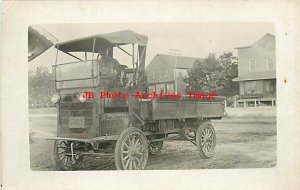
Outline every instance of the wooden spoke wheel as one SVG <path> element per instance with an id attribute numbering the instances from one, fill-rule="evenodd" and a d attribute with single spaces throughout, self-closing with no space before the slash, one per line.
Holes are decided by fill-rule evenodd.
<path id="1" fill-rule="evenodd" d="M 55 140 L 53 150 L 52 156 L 51 157 L 53 164 L 57 170 L 62 170 L 67 171 L 74 170 L 78 168 L 82 162 L 84 157 L 81 153 L 81 151 L 80 151 L 85 144 L 80 142 L 75 142 L 59 140 Z M 73 157 L 72 155 L 72 151 L 71 146 L 73 146 Z"/>
<path id="2" fill-rule="evenodd" d="M 209 158 L 213 156 L 214 151 L 216 144 L 216 136 L 215 131 L 212 124 L 209 122 L 204 122 L 206 123 L 201 124 L 196 131 L 196 144 L 199 154 L 201 158 Z"/>
<path id="3" fill-rule="evenodd" d="M 141 170 L 145 168 L 147 162 L 148 156 L 148 147 L 147 140 L 143 132 L 138 128 L 134 127 L 130 127 L 122 132 L 122 133 L 118 139 L 116 144 L 115 151 L 115 164 L 117 169 L 120 170 Z"/>
<path id="4" fill-rule="evenodd" d="M 152 155 L 156 155 L 160 153 L 163 146 L 163 141 L 157 141 L 155 142 L 151 142 L 148 148 L 149 150 L 149 154 Z"/>

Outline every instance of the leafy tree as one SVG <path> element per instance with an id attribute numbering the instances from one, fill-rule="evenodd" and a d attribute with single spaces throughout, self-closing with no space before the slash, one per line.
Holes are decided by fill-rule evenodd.
<path id="1" fill-rule="evenodd" d="M 186 91 L 203 92 L 216 92 L 220 95 L 229 96 L 236 94 L 238 89 L 236 84 L 232 82 L 233 78 L 237 77 L 237 58 L 233 56 L 234 55 L 230 52 L 222 54 L 217 60 L 215 54 L 209 54 L 207 58 L 204 59 L 204 61 L 197 61 L 192 69 L 188 71 L 188 75 L 184 79 L 184 81 L 187 85 Z"/>
<path id="2" fill-rule="evenodd" d="M 237 82 L 233 82 L 232 79 L 237 77 L 238 75 L 238 70 L 237 57 L 233 56 L 233 53 L 231 52 L 225 52 L 220 56 L 218 60 L 219 64 L 223 67 L 223 71 L 224 81 L 225 84 L 222 89 L 220 89 L 218 93 L 225 96 L 230 96 L 238 94 L 238 84 Z"/>
<path id="3" fill-rule="evenodd" d="M 222 87 L 222 83 L 223 81 L 221 80 L 222 76 L 222 67 L 217 61 L 215 54 L 209 54 L 209 56 L 202 61 L 196 62 L 191 70 L 188 71 L 188 76 L 184 78 L 184 82 L 188 83 L 187 84 L 187 91 L 202 92 L 215 92 Z"/>
<path id="4" fill-rule="evenodd" d="M 29 103 L 49 103 L 54 90 L 53 74 L 49 72 L 48 68 L 44 67 L 39 67 L 34 71 L 29 71 L 28 74 L 28 89 L 29 99 Z"/>

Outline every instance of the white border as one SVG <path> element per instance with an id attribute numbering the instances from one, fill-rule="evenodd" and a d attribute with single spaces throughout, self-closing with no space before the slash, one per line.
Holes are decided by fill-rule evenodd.
<path id="1" fill-rule="evenodd" d="M 1 104 L 2 148 L 2 169 L 4 189 L 131 189 L 241 189 L 245 190 L 262 189 L 300 189 L 299 175 L 300 167 L 300 155 L 298 150 L 300 146 L 299 101 L 296 95 L 300 94 L 299 75 L 299 47 L 299 2 L 295 1 L 215 1 L 157 1 L 31 1 L 9 1 L 3 2 L 2 35 L 1 86 Z M 65 23 L 158 22 L 215 22 L 213 21 L 232 22 L 271 22 L 275 23 L 276 39 L 276 48 L 278 103 L 277 111 L 278 121 L 278 148 L 277 167 L 269 169 L 222 169 L 173 171 L 114 171 L 62 172 L 34 172 L 30 170 L 29 163 L 28 113 L 27 106 L 27 27 L 32 24 Z"/>

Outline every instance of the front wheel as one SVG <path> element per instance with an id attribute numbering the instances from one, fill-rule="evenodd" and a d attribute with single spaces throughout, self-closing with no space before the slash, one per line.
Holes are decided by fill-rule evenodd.
<path id="1" fill-rule="evenodd" d="M 212 124 L 210 122 L 206 122 L 202 124 L 200 124 L 200 125 L 196 131 L 196 143 L 199 154 L 201 158 L 209 158 L 213 156 L 214 151 L 216 144 L 216 134 Z"/>
<path id="2" fill-rule="evenodd" d="M 138 128 L 134 127 L 130 127 L 123 131 L 119 138 L 118 139 L 115 148 L 115 164 L 117 169 L 120 170 L 143 170 L 145 167 L 147 162 L 148 156 L 148 147 L 147 140 L 143 132 Z"/>
<path id="3" fill-rule="evenodd" d="M 51 158 L 54 166 L 56 170 L 60 170 L 69 171 L 77 169 L 81 164 L 83 160 L 84 156 L 81 154 L 81 150 L 84 145 L 84 144 L 80 142 L 76 142 L 59 140 L 55 140 L 53 148 L 53 150 Z M 72 152 L 71 145 L 73 148 L 73 155 Z"/>

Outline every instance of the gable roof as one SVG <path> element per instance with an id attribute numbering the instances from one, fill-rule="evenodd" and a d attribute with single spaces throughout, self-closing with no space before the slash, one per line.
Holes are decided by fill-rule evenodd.
<path id="1" fill-rule="evenodd" d="M 236 78 L 235 78 L 231 81 L 245 81 L 256 80 L 271 79 L 275 79 L 276 77 L 276 71 L 265 71 L 263 72 L 250 72 L 242 76 L 240 76 Z"/>
<path id="2" fill-rule="evenodd" d="M 177 69 L 188 69 L 192 68 L 195 62 L 198 61 L 203 61 L 204 59 L 192 57 L 181 56 L 177 56 Z M 157 54 L 151 61 L 148 65 L 147 68 L 152 64 L 158 62 L 162 64 L 168 64 L 172 67 L 175 67 L 175 56 L 173 55 L 161 54 Z"/>
<path id="3" fill-rule="evenodd" d="M 275 38 L 275 35 L 268 33 L 265 35 L 253 44 L 249 46 L 237 47 L 234 49 L 238 49 L 251 48 L 257 45 L 258 44 L 267 37 L 270 36 Z"/>

